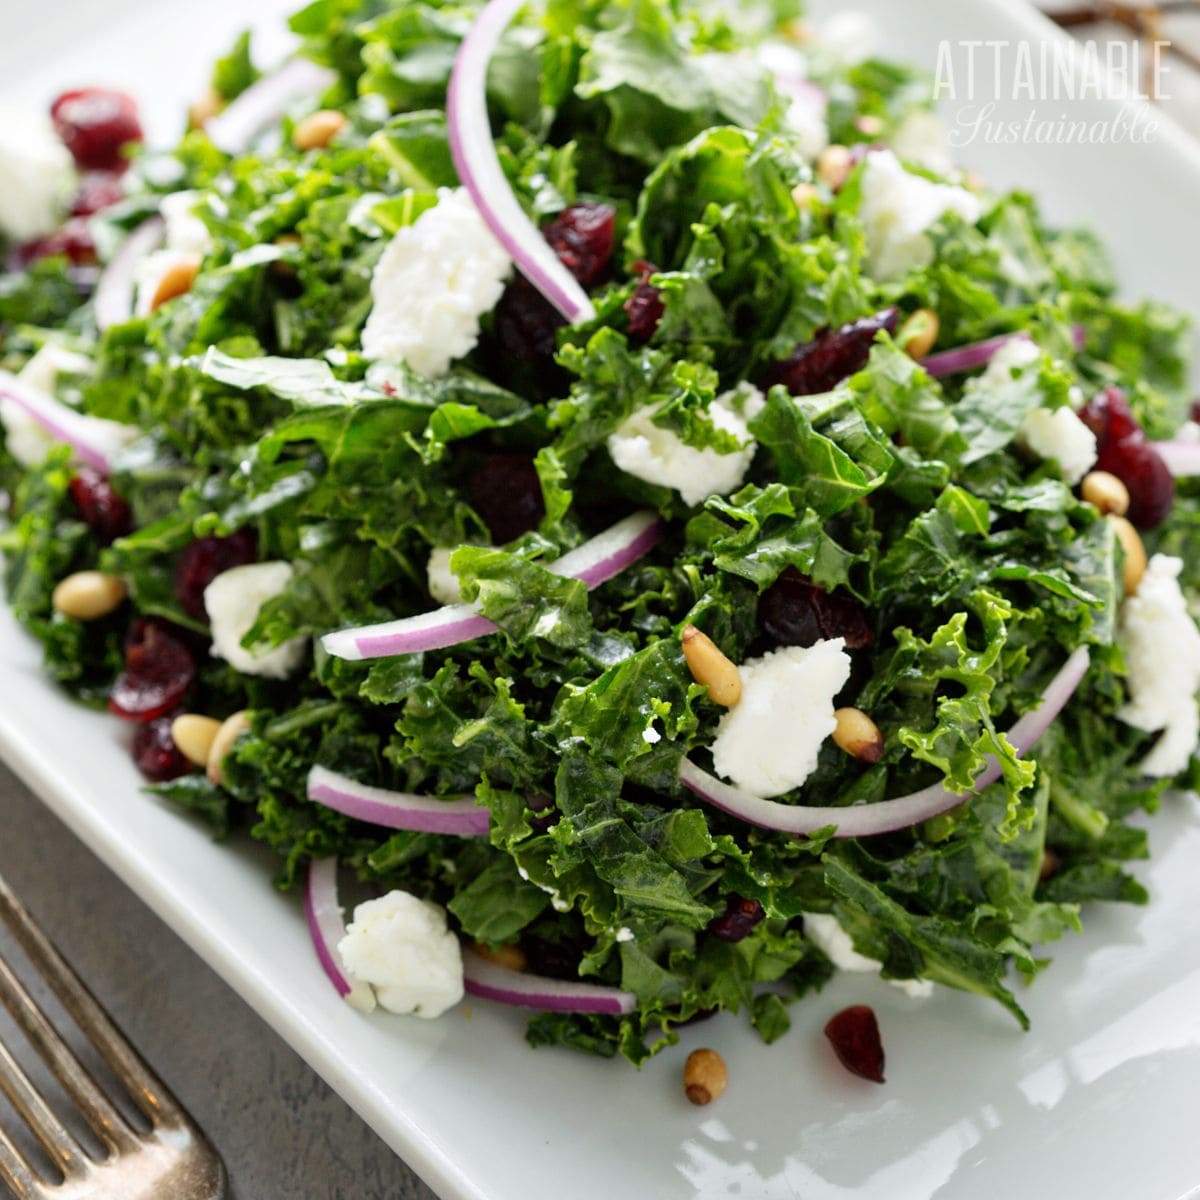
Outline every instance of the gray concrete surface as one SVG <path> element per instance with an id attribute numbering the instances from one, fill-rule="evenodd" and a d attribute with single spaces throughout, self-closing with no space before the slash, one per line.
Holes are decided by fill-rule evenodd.
<path id="1" fill-rule="evenodd" d="M 393 1153 L 237 996 L 4 768 L 0 765 L 0 869 L 82 977 L 219 1148 L 227 1164 L 236 1200 L 433 1200 L 433 1195 Z"/>

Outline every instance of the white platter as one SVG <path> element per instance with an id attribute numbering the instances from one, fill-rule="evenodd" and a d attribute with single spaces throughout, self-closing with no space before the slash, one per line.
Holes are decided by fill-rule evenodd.
<path id="1" fill-rule="evenodd" d="M 1024 1035 L 996 1005 L 954 992 L 916 1003 L 872 978 L 845 977 L 794 1010 L 792 1033 L 765 1048 L 733 1018 L 685 1030 L 683 1049 L 714 1044 L 731 1064 L 731 1088 L 716 1106 L 697 1111 L 681 1098 L 678 1050 L 637 1073 L 623 1064 L 525 1048 L 522 1017 L 483 1003 L 468 1004 L 439 1022 L 361 1017 L 335 997 L 311 952 L 297 900 L 270 889 L 271 864 L 253 847 L 216 846 L 192 822 L 141 794 L 116 721 L 75 707 L 40 676 L 33 645 L 0 610 L 0 752 L 51 808 L 220 973 L 443 1197 L 479 1200 L 675 1200 L 737 1196 L 758 1200 L 977 1200 L 1016 1195 L 1074 1200 L 1179 1200 L 1200 1185 L 1195 1100 L 1200 1071 L 1200 803 L 1175 797 L 1153 824 L 1154 860 L 1138 873 L 1154 896 L 1150 908 L 1092 907 L 1085 932 L 1058 947 L 1054 964 L 1022 999 L 1034 1022 Z M 1200 151 L 1182 135 L 1164 128 L 1151 146 L 973 146 L 962 157 L 997 183 L 1024 185 L 1042 194 L 1056 219 L 1089 222 L 1109 240 L 1130 293 L 1147 292 L 1197 310 Z M 139 93 L 164 133 L 250 8 L 230 1 L 158 0 L 153 8 L 127 0 L 59 0 L 53 22 L 0 0 L 0 97 L 43 103 L 59 88 L 83 82 L 112 82 Z M 933 65 L 939 40 L 1056 37 L 1034 13 L 993 0 L 859 1 L 883 26 L 885 53 Z M 881 1088 L 852 1078 L 835 1064 L 820 1031 L 829 1014 L 852 1002 L 870 1002 L 878 1012 L 888 1053 L 888 1083 Z M 252 19 L 266 25 L 291 3 L 257 0 Z M 1070 107 L 1103 118 L 1117 106 L 1093 99 Z"/>

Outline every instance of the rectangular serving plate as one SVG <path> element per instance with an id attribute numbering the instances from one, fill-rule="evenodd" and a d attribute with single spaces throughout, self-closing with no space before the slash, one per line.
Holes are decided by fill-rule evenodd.
<path id="1" fill-rule="evenodd" d="M 791 1034 L 766 1048 L 733 1016 L 685 1029 L 681 1047 L 636 1072 L 624 1064 L 525 1047 L 521 1014 L 471 1001 L 439 1021 L 361 1016 L 339 1001 L 315 962 L 296 897 L 280 895 L 268 885 L 273 864 L 258 846 L 216 844 L 192 821 L 142 793 L 118 722 L 74 705 L 40 674 L 35 646 L 0 609 L 0 753 L 60 817 L 209 963 L 447 1200 L 610 1200 L 612 1196 L 678 1198 L 964 1200 L 1003 1195 L 1178 1200 L 1200 1183 L 1193 1100 L 1200 1071 L 1200 871 L 1200 807 L 1194 797 L 1173 797 L 1152 824 L 1155 859 L 1139 872 L 1154 898 L 1148 908 L 1092 906 L 1083 933 L 1054 948 L 1055 962 L 1022 999 L 1034 1022 L 1026 1035 L 992 1002 L 946 990 L 921 1003 L 872 977 L 840 975 L 821 995 L 795 1006 Z M 1200 264 L 1194 225 L 1200 206 L 1200 150 L 1177 130 L 1165 126 L 1151 145 L 970 145 L 960 157 L 998 186 L 1019 186 L 1037 192 L 1056 221 L 1091 224 L 1113 250 L 1127 294 L 1148 293 L 1196 312 Z M 178 133 L 178 115 L 248 14 L 241 2 L 161 0 L 152 13 L 134 0 L 73 0 L 57 5 L 53 23 L 14 9 L 0 14 L 0 99 L 43 104 L 62 87 L 100 81 L 136 92 L 160 141 Z M 997 0 L 862 0 L 883 30 L 882 53 L 933 68 L 940 41 L 1042 41 L 1062 36 L 1031 10 Z M 882 1088 L 851 1077 L 836 1065 L 820 1031 L 828 1016 L 848 1003 L 870 1003 L 879 1015 L 888 1055 L 888 1083 Z M 678 1078 L 685 1052 L 702 1044 L 717 1047 L 730 1064 L 731 1086 L 718 1103 L 701 1111 L 685 1103 Z M 280 49 L 280 19 L 292 2 L 259 0 L 252 19 Z M 1118 103 L 1092 99 L 1067 105 L 1072 116 L 1111 120 Z M 1028 103 L 1000 99 L 996 118 L 1023 119 Z M 983 60 L 976 89 L 987 95 L 991 77 Z"/>

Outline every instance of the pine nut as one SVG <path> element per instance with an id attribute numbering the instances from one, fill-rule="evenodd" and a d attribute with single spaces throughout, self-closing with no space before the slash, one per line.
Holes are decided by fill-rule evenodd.
<path id="1" fill-rule="evenodd" d="M 710 638 L 693 625 L 687 625 L 682 632 L 681 641 L 684 658 L 695 681 L 707 687 L 710 699 L 716 704 L 726 707 L 731 707 L 737 704 L 741 697 L 742 689 L 741 677 L 737 667 L 715 644 Z"/>
<path id="2" fill-rule="evenodd" d="M 937 340 L 940 329 L 940 321 L 936 312 L 928 308 L 922 308 L 913 313 L 903 324 L 897 334 L 897 344 L 913 359 L 920 360 L 929 354 Z"/>
<path id="3" fill-rule="evenodd" d="M 845 145 L 834 143 L 822 150 L 816 161 L 816 174 L 831 190 L 838 191 L 846 182 L 853 168 L 854 163 L 852 153 Z"/>
<path id="4" fill-rule="evenodd" d="M 128 593 L 122 578 L 94 570 L 86 570 L 67 576 L 58 583 L 52 594 L 52 605 L 55 610 L 65 616 L 82 621 L 91 621 L 108 615 L 122 603 Z"/>
<path id="5" fill-rule="evenodd" d="M 244 710 L 233 714 L 222 723 L 211 744 L 206 760 L 206 776 L 212 784 L 220 785 L 222 781 L 222 769 L 223 761 L 232 748 L 239 735 L 250 728 L 249 713 Z"/>
<path id="6" fill-rule="evenodd" d="M 524 971 L 528 965 L 527 955 L 517 944 L 505 944 L 493 949 L 484 943 L 476 941 L 473 945 L 473 950 L 482 957 L 503 967 L 516 971 Z"/>
<path id="7" fill-rule="evenodd" d="M 688 1100 L 695 1105 L 706 1105 L 721 1095 L 727 1087 L 728 1073 L 726 1064 L 720 1053 L 708 1048 L 694 1050 L 687 1058 L 684 1070 L 684 1089 Z"/>
<path id="8" fill-rule="evenodd" d="M 1106 471 L 1092 471 L 1084 478 L 1081 485 L 1081 499 L 1097 508 L 1104 515 L 1124 516 L 1128 510 L 1130 502 L 1130 496 L 1126 486 L 1120 478 Z"/>
<path id="9" fill-rule="evenodd" d="M 1130 597 L 1136 593 L 1147 569 L 1147 556 L 1144 545 L 1136 529 L 1124 516 L 1110 515 L 1107 519 L 1112 522 L 1117 537 L 1124 551 L 1124 558 L 1122 566 L 1122 576 L 1125 595 Z"/>
<path id="10" fill-rule="evenodd" d="M 818 191 L 812 183 L 805 182 L 797 185 L 793 188 L 791 195 L 798 209 L 803 211 L 809 208 L 818 195 Z"/>
<path id="11" fill-rule="evenodd" d="M 849 707 L 839 709 L 834 713 L 836 724 L 833 736 L 836 745 L 845 752 L 858 760 L 872 765 L 879 762 L 884 752 L 884 742 L 881 732 L 868 715 L 856 708 Z"/>
<path id="12" fill-rule="evenodd" d="M 188 128 L 192 130 L 204 129 L 209 121 L 225 107 L 225 99 L 214 89 L 209 89 L 205 94 L 201 96 L 190 105 L 188 111 Z"/>
<path id="13" fill-rule="evenodd" d="M 1045 881 L 1053 877 L 1061 867 L 1061 861 L 1058 855 L 1052 848 L 1044 848 L 1039 870 L 1039 881 Z"/>
<path id="14" fill-rule="evenodd" d="M 876 138 L 883 132 L 885 125 L 882 118 L 873 114 L 862 114 L 854 118 L 854 124 L 859 133 L 868 138 Z"/>
<path id="15" fill-rule="evenodd" d="M 173 720 L 171 727 L 171 736 L 180 752 L 191 762 L 198 766 L 206 766 L 212 746 L 222 726 L 222 722 L 212 718 L 196 714 L 182 714 Z"/>
<path id="16" fill-rule="evenodd" d="M 165 270 L 155 290 L 150 306 L 152 312 L 165 303 L 189 292 L 199 271 L 203 256 L 193 253 L 183 254 Z"/>
<path id="17" fill-rule="evenodd" d="M 335 110 L 319 110 L 300 120 L 293 129 L 292 140 L 296 148 L 303 151 L 327 147 L 337 135 L 348 123 L 347 118 L 341 113 Z"/>

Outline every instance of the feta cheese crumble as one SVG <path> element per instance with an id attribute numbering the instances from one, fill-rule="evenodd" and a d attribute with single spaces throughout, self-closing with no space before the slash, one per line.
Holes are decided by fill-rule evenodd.
<path id="1" fill-rule="evenodd" d="M 436 1018 L 459 1002 L 464 994 L 462 952 L 457 938 L 447 927 L 446 911 L 438 905 L 395 889 L 384 896 L 358 905 L 344 938 L 338 943 L 338 953 L 346 970 L 357 980 L 370 985 L 372 991 L 356 1006 L 371 1012 L 376 1004 L 393 1013 Z"/>
<path id="2" fill-rule="evenodd" d="M 52 233 L 59 225 L 76 184 L 76 175 L 71 155 L 56 134 L 49 119 L 28 109 L 5 105 L 0 107 L 0 197 L 0 233 L 19 243 L 32 241 Z"/>
<path id="3" fill-rule="evenodd" d="M 892 151 L 884 150 L 868 154 L 861 178 L 861 197 L 859 213 L 867 241 L 867 268 L 872 277 L 879 281 L 888 281 L 929 265 L 933 258 L 933 244 L 925 232 L 947 213 L 956 213 L 969 223 L 977 222 L 982 213 L 982 203 L 978 197 L 961 187 L 937 183 L 906 171 Z"/>
<path id="4" fill-rule="evenodd" d="M 821 746 L 835 728 L 833 700 L 849 678 L 851 662 L 844 649 L 843 638 L 819 641 L 810 647 L 785 647 L 741 664 L 742 694 L 740 701 L 721 718 L 711 749 L 716 772 L 748 791 L 765 798 L 777 796 L 800 786 L 816 766 Z"/>
<path id="5" fill-rule="evenodd" d="M 1118 638 L 1125 657 L 1131 699 L 1116 715 L 1127 724 L 1144 732 L 1162 731 L 1162 736 L 1140 766 L 1147 775 L 1155 777 L 1172 776 L 1185 769 L 1200 740 L 1200 715 L 1196 695 L 1200 687 L 1200 633 L 1191 615 L 1178 581 L 1183 562 L 1177 558 L 1156 553 L 1151 560 L 1137 592 L 1123 603 Z"/>
<path id="6" fill-rule="evenodd" d="M 407 363 L 413 370 L 432 378 L 445 374 L 452 361 L 467 354 L 478 341 L 481 316 L 491 310 L 501 297 L 512 266 L 507 253 L 488 228 L 465 189 L 440 189 L 438 203 L 394 235 L 376 266 L 371 285 L 373 306 L 362 334 L 362 351 L 368 359 Z"/>
<path id="7" fill-rule="evenodd" d="M 293 576 L 294 570 L 290 562 L 272 561 L 234 567 L 216 576 L 203 592 L 204 605 L 211 625 L 212 654 L 227 661 L 236 669 L 246 674 L 270 678 L 286 678 L 296 669 L 305 653 L 307 638 L 300 635 L 260 654 L 244 647 L 240 643 L 257 620 L 262 605 L 282 593 Z"/>
<path id="8" fill-rule="evenodd" d="M 891 149 L 899 159 L 912 162 L 940 175 L 949 175 L 956 169 L 950 152 L 945 124 L 937 114 L 926 110 L 915 110 L 903 119 L 897 127 L 891 141 Z"/>
<path id="9" fill-rule="evenodd" d="M 18 465 L 29 468 L 39 466 L 57 441 L 28 412 L 10 400 L 0 399 L 0 423 L 4 427 L 6 447 Z M 44 344 L 29 360 L 17 375 L 19 381 L 46 393 L 53 394 L 60 374 L 90 374 L 93 368 L 91 360 L 52 341 Z M 128 429 L 115 422 L 103 421 L 104 427 L 111 426 L 114 431 Z M 133 437 L 138 431 L 132 430 Z"/>
<path id="10" fill-rule="evenodd" d="M 803 913 L 804 934 L 838 969 L 850 972 L 877 973 L 883 965 L 880 961 L 861 954 L 855 949 L 851 938 L 832 914 Z M 933 981 L 918 979 L 888 979 L 887 982 L 903 991 L 912 998 L 925 998 L 933 993 Z"/>
<path id="11" fill-rule="evenodd" d="M 457 577 L 450 569 L 449 563 L 455 547 L 436 547 L 431 550 L 427 564 L 427 585 L 430 595 L 442 605 L 453 605 L 462 602 L 461 586 Z"/>
<path id="12" fill-rule="evenodd" d="M 1010 339 L 1001 346 L 992 356 L 980 378 L 981 383 L 989 386 L 1001 384 L 1010 380 L 1014 371 L 1018 370 L 1038 360 L 1041 356 L 1041 350 L 1030 338 L 1017 336 Z"/>
<path id="13" fill-rule="evenodd" d="M 614 464 L 621 470 L 646 482 L 675 489 L 689 506 L 700 504 L 711 495 L 727 495 L 740 487 L 758 446 L 748 432 L 748 422 L 761 411 L 765 403 L 763 396 L 753 385 L 744 384 L 714 399 L 707 412 L 715 428 L 736 437 L 740 448 L 728 453 L 721 453 L 711 447 L 699 448 L 688 445 L 672 430 L 655 425 L 656 406 L 650 405 L 637 409 L 626 418 L 608 438 L 607 447 Z"/>
<path id="14" fill-rule="evenodd" d="M 1057 462 L 1065 482 L 1072 486 L 1080 482 L 1096 462 L 1098 456 L 1096 435 L 1069 407 L 1062 407 L 1057 409 L 1037 408 L 1024 418 L 1017 434 L 1017 442 L 1043 460 L 1053 460 Z"/>

